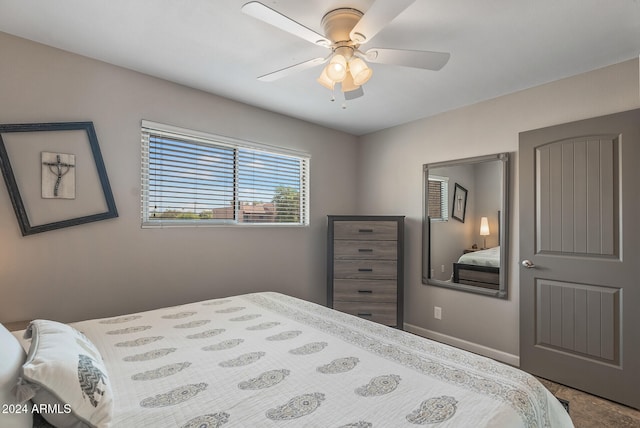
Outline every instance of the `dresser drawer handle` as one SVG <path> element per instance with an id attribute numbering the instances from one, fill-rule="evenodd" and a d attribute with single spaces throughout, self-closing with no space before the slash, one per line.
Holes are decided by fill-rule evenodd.
<path id="1" fill-rule="evenodd" d="M 358 249 L 358 252 L 365 253 L 365 252 L 369 253 L 373 252 L 373 249 L 360 248 L 362 249 Z"/>
<path id="2" fill-rule="evenodd" d="M 358 229 L 359 233 L 372 233 L 373 231 L 373 229 Z"/>
<path id="3" fill-rule="evenodd" d="M 372 315 L 372 313 L 359 313 L 356 315 L 363 317 L 363 316 L 366 317 L 371 317 Z"/>
<path id="4" fill-rule="evenodd" d="M 358 293 L 367 294 L 371 294 L 374 292 L 371 290 L 358 290 Z"/>
<path id="5" fill-rule="evenodd" d="M 371 268 L 359 268 L 358 271 L 361 272 L 371 272 L 374 270 Z"/>

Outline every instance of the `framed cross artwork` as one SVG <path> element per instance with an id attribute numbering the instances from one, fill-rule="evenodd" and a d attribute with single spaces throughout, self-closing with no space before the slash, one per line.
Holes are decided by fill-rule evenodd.
<path id="1" fill-rule="evenodd" d="M 92 122 L 61 122 L 57 123 L 0 124 L 0 166 L 17 219 L 23 236 L 116 217 L 117 211 L 95 130 Z"/>
<path id="2" fill-rule="evenodd" d="M 466 188 L 457 183 L 455 183 L 454 195 L 453 196 L 452 218 L 464 223 L 465 221 L 466 210 L 467 200 L 467 196 L 468 192 Z"/>

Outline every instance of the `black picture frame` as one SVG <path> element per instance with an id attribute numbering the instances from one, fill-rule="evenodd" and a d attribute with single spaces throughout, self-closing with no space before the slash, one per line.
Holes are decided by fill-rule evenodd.
<path id="1" fill-rule="evenodd" d="M 454 193 L 453 198 L 453 204 L 451 217 L 463 223 L 465 222 L 466 209 L 468 192 L 466 188 L 457 183 L 455 183 Z"/>
<path id="2" fill-rule="evenodd" d="M 23 236 L 49 231 L 82 224 L 118 217 L 117 209 L 110 185 L 94 127 L 93 122 L 58 122 L 53 123 L 5 124 L 0 124 L 0 166 L 17 219 Z M 95 164 L 95 172 L 99 182 L 96 186 L 96 192 L 100 186 L 105 203 L 100 202 L 101 206 L 106 206 L 106 211 L 73 217 L 41 224 L 33 224 L 30 220 L 31 211 L 25 204 L 12 165 L 11 158 L 2 135 L 13 133 L 36 133 L 54 131 L 86 131 L 86 139 Z"/>

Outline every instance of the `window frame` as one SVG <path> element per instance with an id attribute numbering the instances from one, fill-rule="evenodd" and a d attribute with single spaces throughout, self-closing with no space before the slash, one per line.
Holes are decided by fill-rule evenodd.
<path id="1" fill-rule="evenodd" d="M 141 147 L 142 151 L 141 166 L 141 228 L 194 227 L 305 227 L 309 225 L 309 205 L 310 197 L 309 190 L 310 162 L 311 158 L 310 154 L 298 150 L 245 140 L 163 124 L 142 119 L 141 126 Z M 234 175 L 233 186 L 233 219 L 150 219 L 149 198 L 151 193 L 149 183 L 149 145 L 150 135 L 171 138 L 184 142 L 213 147 L 233 149 L 235 154 L 233 164 Z M 247 150 L 253 152 L 293 158 L 300 161 L 300 187 L 299 222 L 249 222 L 239 221 L 240 209 L 238 174 L 239 155 L 240 150 Z"/>
<path id="2" fill-rule="evenodd" d="M 432 217 L 428 215 L 428 205 L 429 207 L 428 198 L 428 193 L 427 195 L 427 199 L 425 202 L 425 210 L 427 210 L 427 215 L 431 221 L 446 222 L 450 219 L 449 208 L 449 177 L 441 176 L 429 175 L 427 178 L 427 190 L 431 189 L 429 188 L 429 182 L 440 182 L 440 207 L 441 217 Z"/>

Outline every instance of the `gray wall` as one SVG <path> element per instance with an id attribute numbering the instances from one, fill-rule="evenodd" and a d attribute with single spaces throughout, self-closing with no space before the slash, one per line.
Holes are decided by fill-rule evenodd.
<path id="1" fill-rule="evenodd" d="M 94 121 L 120 218 L 22 237 L 4 183 L 0 184 L 0 321 L 8 322 L 36 317 L 70 321 L 129 312 L 209 298 L 260 290 L 276 290 L 321 303 L 325 303 L 326 214 L 355 214 L 357 141 L 355 137 L 266 111 L 0 33 L 0 50 L 4 59 L 0 64 L 0 123 L 75 121 Z M 187 128 L 306 151 L 311 154 L 310 226 L 302 228 L 260 227 L 223 228 L 140 229 L 140 122 L 142 118 Z M 27 186 L 40 186 L 38 177 Z"/>
<path id="2" fill-rule="evenodd" d="M 518 235 L 517 155 L 513 159 L 512 202 L 508 301 L 421 284 L 422 164 L 503 152 L 516 152 L 518 148 L 518 132 L 640 107 L 638 65 L 638 59 L 547 84 L 365 136 L 360 142 L 359 210 L 371 214 L 403 214 L 407 216 L 405 312 L 405 323 L 415 331 L 517 364 L 519 337 Z M 442 307 L 442 320 L 433 319 L 433 305 Z"/>
<path id="3" fill-rule="evenodd" d="M 448 177 L 448 198 L 449 220 L 445 222 L 435 221 L 431 223 L 431 239 L 432 243 L 431 262 L 433 273 L 431 278 L 444 281 L 451 280 L 453 273 L 453 263 L 457 262 L 464 249 L 472 246 L 472 228 L 475 208 L 475 196 L 476 192 L 474 166 L 469 164 L 463 166 L 457 166 L 436 168 L 432 170 L 434 175 Z M 463 223 L 451 217 L 456 183 L 467 189 L 468 195 L 465 216 L 465 222 Z"/>
<path id="4" fill-rule="evenodd" d="M 491 248 L 499 245 L 499 241 L 498 212 L 501 207 L 502 195 L 502 188 L 497 184 L 501 182 L 501 161 L 492 161 L 494 162 L 481 163 L 476 165 L 474 181 L 475 185 L 475 210 L 472 214 L 471 220 L 473 221 L 472 232 L 472 241 L 477 244 L 479 248 L 483 246 L 486 237 L 487 248 Z M 484 216 L 488 218 L 490 235 L 485 237 L 479 235 L 481 218 Z"/>
<path id="5" fill-rule="evenodd" d="M 634 60 L 372 134 L 360 139 L 103 63 L 50 48 L 0 33 L 0 50 L 4 59 L 0 64 L 0 123 L 90 120 L 94 122 L 120 214 L 120 218 L 22 238 L 4 185 L 0 185 L 0 322 L 40 317 L 69 321 L 135 311 L 202 299 L 257 290 L 277 290 L 321 303 L 325 300 L 326 214 L 406 214 L 406 324 L 415 331 L 484 353 L 518 363 L 518 256 L 515 250 L 510 254 L 509 299 L 504 301 L 421 284 L 422 164 L 500 152 L 517 150 L 519 131 L 640 107 L 638 61 Z M 142 118 L 178 126 L 304 150 L 311 153 L 311 226 L 306 228 L 225 228 L 141 230 L 139 216 L 140 122 Z M 518 194 L 512 191 L 511 248 L 518 249 L 517 210 Z M 443 320 L 433 320 L 433 305 L 443 307 Z M 513 157 L 513 189 L 517 189 L 517 157 Z"/>

